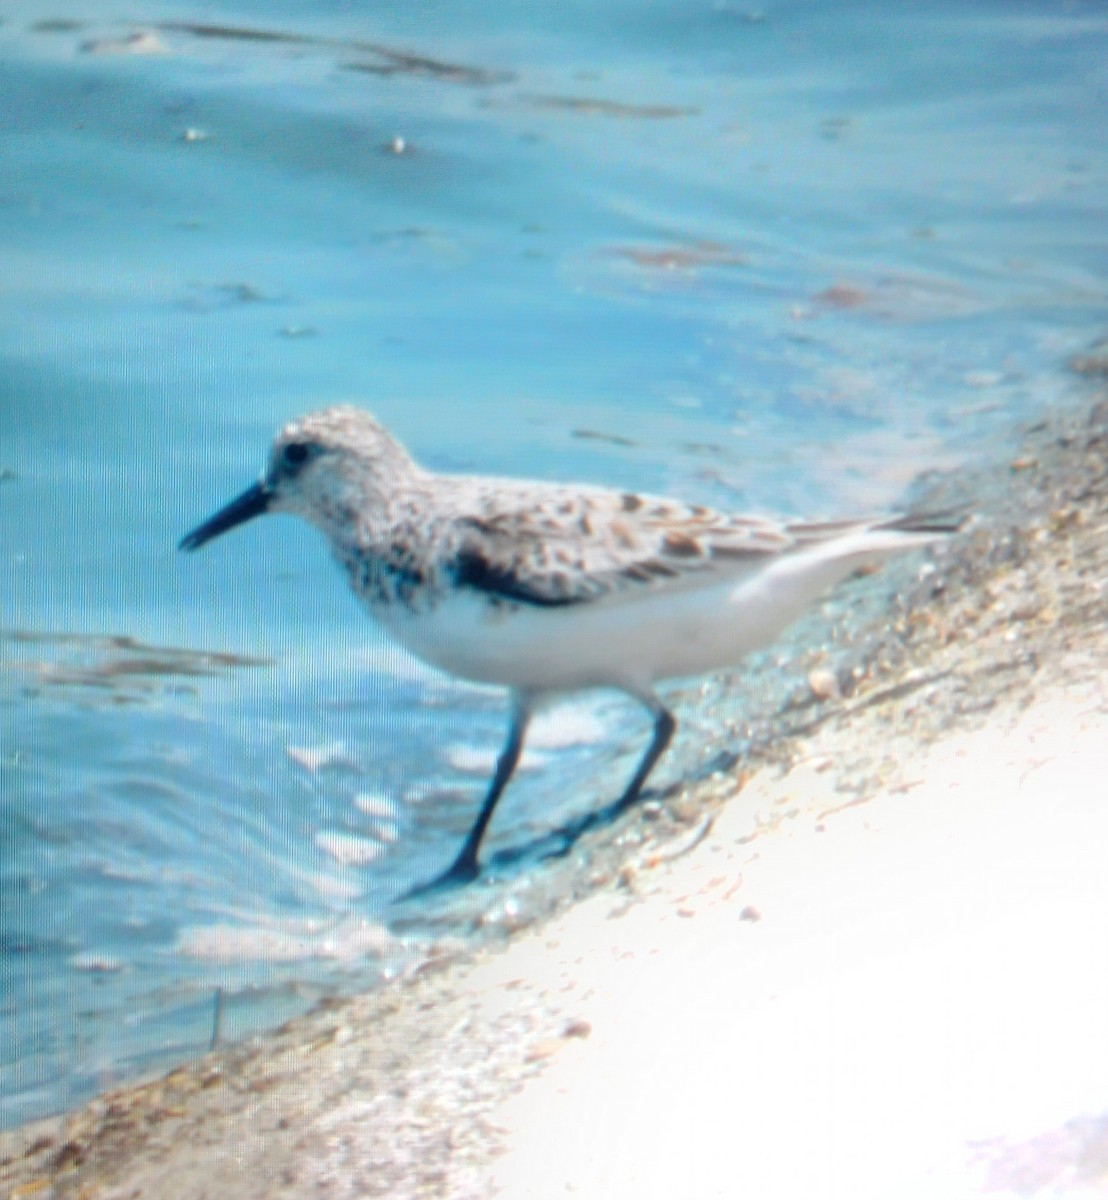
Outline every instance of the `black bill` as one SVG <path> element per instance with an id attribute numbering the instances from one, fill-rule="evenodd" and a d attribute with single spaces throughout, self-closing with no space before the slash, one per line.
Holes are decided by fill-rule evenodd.
<path id="1" fill-rule="evenodd" d="M 266 512 L 270 502 L 270 493 L 260 482 L 249 488 L 179 541 L 178 550 L 192 551 L 231 529 Z"/>

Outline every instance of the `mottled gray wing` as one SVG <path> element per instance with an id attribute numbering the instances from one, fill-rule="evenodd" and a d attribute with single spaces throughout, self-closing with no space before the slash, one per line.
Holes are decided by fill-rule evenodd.
<path id="1" fill-rule="evenodd" d="M 708 573 L 738 573 L 744 565 L 788 550 L 805 539 L 786 527 L 765 518 L 723 515 L 710 509 L 655 497 L 596 490 L 571 490 L 553 486 L 542 490 L 498 487 L 495 491 L 473 497 L 466 516 L 454 521 L 453 575 L 456 583 L 509 601 L 542 606 L 567 606 L 663 586 L 678 587 Z"/>

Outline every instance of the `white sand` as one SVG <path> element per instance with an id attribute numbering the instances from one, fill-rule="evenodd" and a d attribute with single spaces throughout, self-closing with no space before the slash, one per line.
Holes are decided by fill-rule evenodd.
<path id="1" fill-rule="evenodd" d="M 809 811 L 838 805 L 834 768 L 754 784 L 775 801 L 805 809 L 768 841 L 743 844 L 751 788 L 717 820 L 712 837 L 681 863 L 649 899 L 613 921 L 611 897 L 596 898 L 474 979 L 496 1004 L 497 978 L 521 972 L 566 995 L 565 1009 L 592 1026 L 588 1040 L 568 1039 L 546 1070 L 496 1112 L 511 1148 L 493 1175 L 503 1195 L 538 1200 L 566 1197 L 940 1197 L 1047 1194 L 1108 1195 L 1108 704 L 1102 694 L 1061 695 L 943 741 L 909 760 L 902 786 L 815 822 Z M 1072 1118 L 1099 1118 L 1091 1146 L 1058 1132 Z"/>

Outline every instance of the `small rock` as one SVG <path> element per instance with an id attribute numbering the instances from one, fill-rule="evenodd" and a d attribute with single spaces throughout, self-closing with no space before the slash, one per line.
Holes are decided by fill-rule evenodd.
<path id="1" fill-rule="evenodd" d="M 808 686 L 814 698 L 821 701 L 839 697 L 841 693 L 836 675 L 829 668 L 813 668 L 808 675 Z"/>
<path id="2" fill-rule="evenodd" d="M 739 915 L 740 920 L 747 921 L 753 923 L 759 922 L 763 917 L 760 911 L 756 906 L 750 905 L 746 905 L 742 910 Z"/>
<path id="3" fill-rule="evenodd" d="M 55 1157 L 54 1166 L 56 1170 L 64 1170 L 80 1165 L 86 1157 L 87 1149 L 75 1140 L 69 1140 L 59 1149 Z"/>
<path id="4" fill-rule="evenodd" d="M 1057 531 L 1070 527 L 1083 525 L 1085 521 L 1085 514 L 1082 509 L 1072 506 L 1064 506 L 1051 511 L 1049 515 L 1052 528 Z"/>

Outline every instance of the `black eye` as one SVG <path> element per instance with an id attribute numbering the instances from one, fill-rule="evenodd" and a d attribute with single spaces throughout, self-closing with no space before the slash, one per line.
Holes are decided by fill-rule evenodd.
<path id="1" fill-rule="evenodd" d="M 283 451 L 283 462 L 290 467 L 300 467 L 309 457 L 309 445 L 301 442 L 293 442 L 286 445 Z"/>

